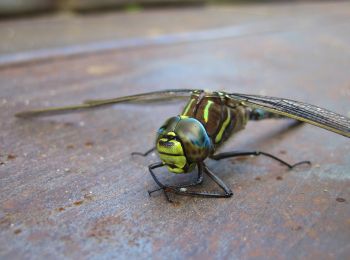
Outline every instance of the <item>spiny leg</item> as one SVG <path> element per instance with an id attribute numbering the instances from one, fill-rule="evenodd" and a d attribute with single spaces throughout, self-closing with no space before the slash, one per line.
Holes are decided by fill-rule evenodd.
<path id="1" fill-rule="evenodd" d="M 224 198 L 225 197 L 230 197 L 234 194 L 233 193 L 229 187 L 217 176 L 203 163 L 204 167 L 204 170 L 207 174 L 218 186 L 224 190 L 225 194 Z"/>
<path id="2" fill-rule="evenodd" d="M 180 191 L 184 188 L 195 186 L 202 184 L 203 180 L 203 178 L 202 174 L 200 178 L 199 178 L 194 182 L 187 184 L 172 186 L 168 186 L 162 187 L 149 191 L 148 192 L 149 195 L 157 191 L 163 190 L 167 190 L 168 188 L 169 192 L 171 190 L 179 189 Z"/>
<path id="3" fill-rule="evenodd" d="M 180 195 L 192 196 L 196 196 L 210 198 L 226 198 L 230 197 L 234 194 L 233 193 L 229 187 L 217 176 L 211 171 L 208 169 L 206 165 L 202 162 L 201 162 L 197 164 L 201 172 L 203 169 L 205 173 L 222 189 L 223 189 L 224 193 L 218 193 L 204 192 L 200 192 L 184 191 L 180 189 L 170 191 Z"/>
<path id="4" fill-rule="evenodd" d="M 168 202 L 172 202 L 168 196 L 165 190 L 168 187 L 164 185 L 158 180 L 158 179 L 154 173 L 153 170 L 154 169 L 165 166 L 163 162 L 160 162 L 156 163 L 149 165 L 149 171 L 152 177 L 156 183 L 160 188 L 153 191 L 148 191 L 150 197 L 151 193 L 152 193 L 159 190 L 163 190 L 163 192 Z"/>
<path id="5" fill-rule="evenodd" d="M 227 152 L 221 153 L 214 155 L 210 156 L 210 158 L 215 160 L 219 160 L 227 158 L 230 158 L 242 156 L 256 156 L 263 155 L 267 157 L 271 158 L 281 163 L 286 166 L 290 169 L 292 169 L 296 166 L 303 164 L 307 164 L 311 165 L 311 162 L 309 161 L 302 161 L 294 164 L 290 164 L 283 160 L 271 154 L 259 151 L 233 151 L 231 152 Z"/>
<path id="6" fill-rule="evenodd" d="M 225 198 L 230 197 L 234 194 L 232 192 L 223 181 L 207 168 L 207 166 L 203 162 L 197 163 L 198 169 L 198 177 L 196 182 L 187 185 L 177 186 L 168 186 L 161 183 L 154 174 L 153 169 L 164 166 L 164 163 L 156 163 L 149 166 L 150 172 L 153 178 L 160 188 L 149 192 L 149 194 L 159 190 L 163 190 L 167 200 L 172 203 L 166 192 L 171 192 L 179 195 L 194 196 L 217 198 Z M 224 190 L 224 193 L 196 192 L 188 191 L 183 189 L 183 188 L 200 184 L 202 181 L 202 174 L 203 170 L 220 188 Z"/>
<path id="7" fill-rule="evenodd" d="M 174 194 L 176 189 L 181 190 L 181 188 L 189 187 L 198 185 L 202 183 L 203 182 L 203 178 L 202 169 L 200 168 L 198 168 L 198 175 L 196 181 L 195 181 L 191 183 L 182 185 L 174 186 L 168 186 L 161 183 L 156 176 L 153 171 L 153 169 L 158 168 L 164 166 L 164 165 L 161 161 L 160 163 L 156 163 L 149 166 L 149 170 L 153 178 L 158 185 L 160 187 L 156 189 L 151 191 L 148 191 L 149 195 L 150 195 L 154 192 L 161 190 L 163 190 L 164 193 L 166 197 L 169 202 L 172 202 L 166 193 L 166 191 L 174 192 Z"/>
<path id="8" fill-rule="evenodd" d="M 145 157 L 154 151 L 155 151 L 156 147 L 152 147 L 152 148 L 148 150 L 144 153 L 140 152 L 132 152 L 131 154 L 132 156 L 137 155 Z"/>
<path id="9" fill-rule="evenodd" d="M 198 171 L 198 175 L 197 180 L 188 184 L 169 186 L 165 186 L 167 187 L 175 189 L 178 189 L 190 187 L 202 184 L 203 180 L 203 176 L 201 171 Z M 151 191 L 148 191 L 149 195 L 150 195 L 154 192 L 164 189 L 164 187 L 161 187 Z"/>

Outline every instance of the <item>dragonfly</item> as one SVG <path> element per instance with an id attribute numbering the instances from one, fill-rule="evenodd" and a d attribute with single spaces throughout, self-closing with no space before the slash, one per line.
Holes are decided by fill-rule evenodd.
<path id="1" fill-rule="evenodd" d="M 158 188 L 147 192 L 151 195 L 154 191 L 162 191 L 168 201 L 172 202 L 168 193 L 181 195 L 217 198 L 227 198 L 233 195 L 232 189 L 211 170 L 207 167 L 205 160 L 209 158 L 218 161 L 224 159 L 245 156 L 264 156 L 283 164 L 290 169 L 302 164 L 310 164 L 309 160 L 291 164 L 272 154 L 261 151 L 235 151 L 218 153 L 218 148 L 232 136 L 244 129 L 248 122 L 273 118 L 290 118 L 311 124 L 343 136 L 350 138 L 350 119 L 339 114 L 317 106 L 289 99 L 266 96 L 231 93 L 219 91 L 208 91 L 197 89 L 173 89 L 145 93 L 109 99 L 88 100 L 78 105 L 31 110 L 17 113 L 16 117 L 27 118 L 57 115 L 120 104 L 138 104 L 179 99 L 184 99 L 188 100 L 181 114 L 168 118 L 156 133 L 155 146 L 144 153 L 136 152 L 132 154 L 146 156 L 156 150 L 161 161 L 148 166 L 149 171 Z M 183 174 L 191 172 L 197 167 L 197 173 L 195 181 L 191 181 L 180 185 L 170 185 L 162 183 L 156 175 L 155 169 L 165 167 L 174 174 Z M 203 172 L 220 187 L 219 192 L 195 191 L 189 188 L 199 185 L 203 182 Z"/>

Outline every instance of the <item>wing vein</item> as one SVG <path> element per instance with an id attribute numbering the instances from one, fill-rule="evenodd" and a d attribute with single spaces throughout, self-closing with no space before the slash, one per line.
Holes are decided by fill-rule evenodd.
<path id="1" fill-rule="evenodd" d="M 280 98 L 264 96 L 253 95 L 239 94 L 235 93 L 233 94 L 228 94 L 228 97 L 233 99 L 239 101 L 248 106 L 261 108 L 277 114 L 303 121 L 348 137 L 350 137 L 350 119 L 336 113 L 320 107 L 313 105 L 288 99 L 284 99 Z"/>

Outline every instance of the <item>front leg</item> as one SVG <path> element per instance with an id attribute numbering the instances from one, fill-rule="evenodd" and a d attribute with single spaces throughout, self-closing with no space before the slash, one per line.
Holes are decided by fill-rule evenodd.
<path id="1" fill-rule="evenodd" d="M 171 192 L 180 195 L 191 196 L 195 196 L 217 198 L 225 198 L 230 197 L 234 194 L 232 192 L 223 181 L 207 168 L 207 166 L 203 162 L 197 163 L 198 171 L 198 177 L 196 182 L 188 184 L 176 186 L 168 186 L 161 183 L 156 176 L 153 171 L 153 169 L 158 168 L 165 165 L 161 161 L 160 163 L 156 163 L 149 166 L 149 170 L 151 175 L 160 188 L 149 192 L 149 194 L 162 189 L 166 197 L 169 202 L 173 202 L 169 198 L 166 192 Z M 203 171 L 222 189 L 224 190 L 224 193 L 197 192 L 187 191 L 186 187 L 193 186 L 197 185 L 202 183 L 203 178 L 202 177 L 202 173 Z"/>
<path id="2" fill-rule="evenodd" d="M 234 194 L 233 193 L 229 187 L 217 176 L 211 171 L 206 166 L 203 162 L 199 162 L 201 163 L 198 163 L 198 167 L 199 171 L 204 171 L 220 188 L 225 192 L 223 193 L 202 192 L 193 192 L 191 191 L 183 190 L 183 188 L 177 188 L 173 190 L 170 191 L 176 194 L 188 196 L 196 196 L 208 198 L 226 198 L 230 197 Z"/>
<path id="3" fill-rule="evenodd" d="M 131 154 L 132 156 L 137 155 L 145 157 L 151 153 L 156 150 L 156 147 L 152 147 L 152 148 L 143 153 L 141 152 L 132 152 Z"/>
<path id="4" fill-rule="evenodd" d="M 186 184 L 175 186 L 168 186 L 161 183 L 158 179 L 153 171 L 153 169 L 154 169 L 165 166 L 161 161 L 160 163 L 156 163 L 151 165 L 149 165 L 149 170 L 152 177 L 159 187 L 160 188 L 150 191 L 148 191 L 149 195 L 150 195 L 154 192 L 161 190 L 163 190 L 167 200 L 170 202 L 172 202 L 168 196 L 166 192 L 170 192 L 177 193 L 177 192 L 182 190 L 185 188 L 202 184 L 203 180 L 202 168 L 198 168 L 198 175 L 196 181 Z"/>

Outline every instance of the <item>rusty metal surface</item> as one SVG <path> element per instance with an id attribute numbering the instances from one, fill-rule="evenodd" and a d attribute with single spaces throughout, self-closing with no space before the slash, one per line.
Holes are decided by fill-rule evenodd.
<path id="1" fill-rule="evenodd" d="M 166 88 L 200 88 L 286 97 L 315 104 L 349 116 L 350 104 L 350 28 L 349 3 L 297 5 L 280 13 L 250 6 L 252 22 L 257 15 L 270 18 L 271 33 L 257 33 L 238 37 L 160 46 L 141 46 L 100 53 L 0 68 L 0 255 L 1 259 L 116 258 L 154 257 L 158 259 L 169 258 L 280 258 L 347 259 L 350 255 L 350 143 L 348 139 L 309 125 L 303 125 L 288 130 L 291 121 L 272 121 L 250 123 L 246 130 L 229 141 L 222 150 L 263 150 L 277 155 L 291 162 L 307 159 L 313 161 L 313 167 L 303 167 L 290 171 L 266 158 L 254 158 L 216 162 L 208 160 L 208 164 L 236 193 L 229 199 L 208 199 L 174 196 L 175 204 L 168 204 L 161 193 L 148 197 L 147 190 L 156 187 L 147 170 L 147 165 L 158 160 L 154 154 L 146 158 L 130 157 L 132 151 L 144 151 L 152 146 L 155 132 L 165 119 L 181 110 L 178 104 L 157 105 L 141 107 L 125 105 L 98 111 L 29 121 L 15 119 L 12 114 L 24 109 L 53 105 L 67 105 L 93 98 L 106 98 Z M 215 189 L 215 185 L 206 179 L 201 188 L 205 190 Z M 179 182 L 179 177 L 163 172 L 170 183 Z M 235 7 L 227 7 L 227 15 L 231 15 Z M 195 178 L 191 175 L 180 179 Z"/>

